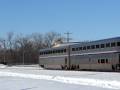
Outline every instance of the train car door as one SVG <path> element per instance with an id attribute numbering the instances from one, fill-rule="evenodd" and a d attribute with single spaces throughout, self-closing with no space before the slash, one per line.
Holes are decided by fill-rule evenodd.
<path id="1" fill-rule="evenodd" d="M 120 53 L 119 56 L 119 61 L 118 68 L 120 71 Z"/>
<path id="2" fill-rule="evenodd" d="M 64 69 L 67 69 L 67 57 L 65 57 L 65 58 L 64 61 L 65 59 Z"/>
<path id="3" fill-rule="evenodd" d="M 119 65 L 120 63 L 120 53 L 119 55 Z"/>
<path id="4" fill-rule="evenodd" d="M 92 66 L 91 61 L 92 61 L 90 57 L 89 60 L 89 68 L 87 68 L 91 70 L 91 66 L 92 68 L 91 64 Z"/>
<path id="5" fill-rule="evenodd" d="M 67 49 L 67 57 L 65 57 L 65 63 L 66 69 L 68 69 L 69 71 L 70 67 L 70 46 L 68 46 Z"/>
<path id="6" fill-rule="evenodd" d="M 117 63 L 115 69 L 118 70 L 120 70 L 120 54 L 118 54 L 119 55 L 119 59 L 118 64 Z"/>
<path id="7" fill-rule="evenodd" d="M 65 56 L 65 65 L 67 65 L 67 58 Z"/>

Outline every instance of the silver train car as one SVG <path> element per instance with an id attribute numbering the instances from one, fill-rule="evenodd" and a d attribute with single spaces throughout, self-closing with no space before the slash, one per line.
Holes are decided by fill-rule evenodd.
<path id="1" fill-rule="evenodd" d="M 117 38 L 112 38 L 100 40 L 88 42 L 82 42 L 75 44 L 76 43 L 71 44 L 67 44 L 56 47 L 45 49 L 40 50 L 39 61 L 39 65 L 47 69 L 57 69 L 74 70 L 91 70 L 108 71 L 119 71 L 120 69 L 120 37 L 115 37 Z"/>

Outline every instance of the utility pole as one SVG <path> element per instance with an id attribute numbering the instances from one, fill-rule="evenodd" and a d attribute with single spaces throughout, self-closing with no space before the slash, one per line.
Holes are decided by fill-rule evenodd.
<path id="1" fill-rule="evenodd" d="M 68 54 L 67 61 L 67 69 L 70 69 L 71 67 L 71 63 L 70 59 L 71 61 L 70 54 L 70 45 L 68 45 L 67 50 Z M 67 33 L 63 33 L 67 35 L 67 39 L 66 37 L 67 41 L 68 44 L 69 42 L 71 38 L 70 39 L 70 34 L 73 34 L 69 32 L 65 32 Z"/>
<path id="2" fill-rule="evenodd" d="M 6 51 L 5 40 L 3 40 L 4 48 L 4 59 L 3 63 L 7 62 L 6 61 Z"/>
<path id="3" fill-rule="evenodd" d="M 67 33 L 63 33 L 67 35 L 67 39 L 66 37 L 67 41 L 68 44 L 69 42 L 71 38 L 70 39 L 70 34 L 73 34 L 69 32 L 65 32 Z"/>
<path id="4" fill-rule="evenodd" d="M 22 62 L 24 66 L 24 57 L 25 51 L 23 49 L 23 62 Z"/>

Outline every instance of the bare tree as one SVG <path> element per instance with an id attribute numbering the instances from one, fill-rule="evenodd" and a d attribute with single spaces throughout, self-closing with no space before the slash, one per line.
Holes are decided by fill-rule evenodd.
<path id="1" fill-rule="evenodd" d="M 0 48 L 1 47 L 0 51 L 0 55 L 1 59 L 0 58 L 0 63 L 3 63 L 3 65 L 6 61 L 6 48 L 5 50 L 6 46 L 6 42 L 5 39 L 1 38 L 0 39 L 0 46 L 1 44 Z"/>
<path id="2" fill-rule="evenodd" d="M 45 34 L 44 41 L 45 39 L 44 43 L 46 47 L 51 48 L 53 46 L 53 42 L 57 39 L 62 37 L 61 36 L 59 33 L 53 32 L 49 32 Z"/>
<path id="3" fill-rule="evenodd" d="M 25 64 L 36 63 L 38 61 L 37 52 L 36 54 L 37 50 L 36 52 L 37 49 L 34 48 L 36 48 L 34 44 L 35 43 L 33 39 L 32 41 L 31 34 L 30 36 L 26 36 L 20 37 L 22 36 L 17 37 L 15 46 L 17 47 L 19 55 L 18 58 L 19 56 L 19 61 L 22 61 L 20 62 L 24 64 L 27 63 Z"/>
<path id="4" fill-rule="evenodd" d="M 15 36 L 13 32 L 9 32 L 9 34 L 8 32 L 6 38 L 0 38 L 0 47 L 1 45 L 0 54 L 0 60 L 3 60 L 5 58 L 6 62 L 9 64 L 29 64 L 38 63 L 39 51 L 40 49 L 44 48 L 48 48 L 52 47 L 55 43 L 63 43 L 64 39 L 59 33 L 55 32 L 49 32 L 43 35 L 43 34 L 38 33 L 34 33 L 30 35 L 24 36 L 22 34 L 16 35 Z M 4 55 L 4 58 L 3 57 Z"/>
<path id="5" fill-rule="evenodd" d="M 14 33 L 12 32 L 8 32 L 7 35 L 7 48 L 11 50 L 13 46 L 13 41 Z"/>
<path id="6" fill-rule="evenodd" d="M 38 50 L 42 48 L 43 48 L 43 35 L 39 33 L 33 33 L 31 36 L 33 43 L 34 48 Z"/>

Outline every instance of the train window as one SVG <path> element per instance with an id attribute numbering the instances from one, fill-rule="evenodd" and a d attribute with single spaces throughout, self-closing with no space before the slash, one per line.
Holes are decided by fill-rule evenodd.
<path id="1" fill-rule="evenodd" d="M 61 53 L 59 49 L 58 52 L 59 53 Z"/>
<path id="2" fill-rule="evenodd" d="M 55 53 L 57 53 L 57 50 L 55 50 Z"/>
<path id="3" fill-rule="evenodd" d="M 47 52 L 44 52 L 44 56 L 46 53 Z"/>
<path id="4" fill-rule="evenodd" d="M 108 63 L 108 59 L 106 59 L 106 63 Z"/>
<path id="5" fill-rule="evenodd" d="M 62 50 L 60 50 L 60 53 L 62 53 Z"/>
<path id="6" fill-rule="evenodd" d="M 63 50 L 61 50 L 61 53 L 63 53 Z"/>
<path id="7" fill-rule="evenodd" d="M 87 49 L 90 49 L 90 46 L 87 46 Z"/>
<path id="8" fill-rule="evenodd" d="M 51 51 L 51 54 L 53 54 L 53 51 Z"/>
<path id="9" fill-rule="evenodd" d="M 75 48 L 72 48 L 72 51 L 75 51 Z"/>
<path id="10" fill-rule="evenodd" d="M 110 43 L 106 43 L 106 47 L 110 47 Z"/>
<path id="11" fill-rule="evenodd" d="M 55 50 L 55 53 L 57 53 L 57 50 Z"/>
<path id="12" fill-rule="evenodd" d="M 58 50 L 60 51 L 61 54 L 62 52 L 62 50 Z"/>
<path id="13" fill-rule="evenodd" d="M 95 45 L 93 45 L 92 44 L 91 49 L 95 49 Z"/>
<path id="14" fill-rule="evenodd" d="M 64 52 L 66 52 L 66 49 L 64 49 Z"/>
<path id="15" fill-rule="evenodd" d="M 59 49 L 58 51 L 57 49 L 57 53 L 60 53 Z"/>
<path id="16" fill-rule="evenodd" d="M 41 55 L 43 55 L 43 52 L 41 52 Z"/>
<path id="17" fill-rule="evenodd" d="M 60 53 L 60 50 L 57 50 L 57 53 Z"/>
<path id="18" fill-rule="evenodd" d="M 115 47 L 115 42 L 113 42 L 112 44 L 111 42 L 111 47 Z"/>
<path id="19" fill-rule="evenodd" d="M 98 59 L 98 63 L 100 63 L 100 59 Z"/>
<path id="20" fill-rule="evenodd" d="M 59 53 L 61 53 L 59 49 L 58 52 Z"/>
<path id="21" fill-rule="evenodd" d="M 101 48 L 105 48 L 105 45 L 103 44 L 101 44 Z"/>
<path id="22" fill-rule="evenodd" d="M 79 50 L 82 50 L 82 47 L 79 47 Z"/>
<path id="23" fill-rule="evenodd" d="M 61 53 L 63 53 L 61 49 L 60 52 Z"/>
<path id="24" fill-rule="evenodd" d="M 50 54 L 50 51 L 46 52 L 49 54 Z"/>
<path id="25" fill-rule="evenodd" d="M 50 51 L 46 52 L 49 54 L 50 54 Z"/>
<path id="26" fill-rule="evenodd" d="M 117 46 L 120 46 L 120 42 L 117 42 Z"/>
<path id="27" fill-rule="evenodd" d="M 80 48 L 75 48 L 75 51 L 78 51 L 79 49 Z"/>
<path id="28" fill-rule="evenodd" d="M 78 51 L 80 49 L 78 48 L 77 47 L 75 51 Z"/>
<path id="29" fill-rule="evenodd" d="M 50 51 L 50 55 L 51 54 L 54 52 Z"/>
<path id="30" fill-rule="evenodd" d="M 61 49 L 60 52 L 61 53 L 63 53 Z"/>
<path id="31" fill-rule="evenodd" d="M 50 54 L 50 51 L 48 51 L 47 54 Z"/>
<path id="32" fill-rule="evenodd" d="M 105 59 L 101 59 L 101 63 L 105 63 Z"/>
<path id="33" fill-rule="evenodd" d="M 57 50 L 57 53 L 59 53 L 59 50 Z"/>
<path id="34" fill-rule="evenodd" d="M 56 50 L 54 52 L 56 55 Z"/>
<path id="35" fill-rule="evenodd" d="M 64 50 L 63 48 L 63 52 L 64 54 Z"/>
<path id="36" fill-rule="evenodd" d="M 96 48 L 99 48 L 99 45 L 96 45 Z"/>
<path id="37" fill-rule="evenodd" d="M 84 45 L 83 50 L 86 50 L 86 46 L 85 47 Z"/>
<path id="38" fill-rule="evenodd" d="M 55 53 L 57 53 L 57 50 L 55 50 Z"/>
<path id="39" fill-rule="evenodd" d="M 48 54 L 48 52 L 45 53 Z"/>

